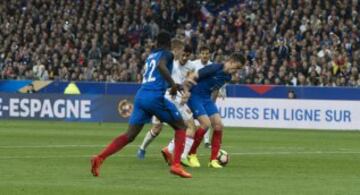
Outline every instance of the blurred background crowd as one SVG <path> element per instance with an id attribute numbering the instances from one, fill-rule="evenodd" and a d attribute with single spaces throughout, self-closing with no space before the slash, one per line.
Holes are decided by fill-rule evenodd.
<path id="1" fill-rule="evenodd" d="M 140 82 L 145 59 L 154 45 L 154 38 L 161 29 L 165 29 L 191 46 L 193 50 L 192 60 L 199 58 L 199 49 L 204 46 L 210 47 L 210 57 L 213 62 L 222 62 L 232 51 L 242 51 L 248 58 L 245 68 L 238 75 L 240 83 L 253 84 L 262 84 L 316 86 L 349 86 L 360 87 L 360 0 L 354 0 L 242 0 L 216 0 L 210 1 L 182 0 L 63 0 L 59 1 L 49 0 L 9 0 L 0 2 L 0 79 L 69 80 L 119 82 Z"/>

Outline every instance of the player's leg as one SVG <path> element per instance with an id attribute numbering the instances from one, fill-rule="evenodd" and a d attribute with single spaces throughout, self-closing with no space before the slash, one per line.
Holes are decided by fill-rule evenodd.
<path id="1" fill-rule="evenodd" d="M 195 129 L 196 127 L 193 119 L 190 119 L 185 121 L 187 126 L 186 135 L 186 139 L 184 151 L 182 155 L 182 159 L 187 160 L 189 153 L 194 141 Z"/>
<path id="2" fill-rule="evenodd" d="M 176 120 L 178 121 L 171 122 L 167 122 L 174 130 L 175 128 L 175 136 L 174 140 L 175 144 L 172 164 L 170 170 L 172 173 L 186 178 L 191 178 L 192 176 L 191 174 L 185 171 L 182 167 L 180 163 L 181 159 L 181 156 L 184 150 L 185 141 L 186 137 L 186 126 L 183 120 L 180 121 Z"/>
<path id="3" fill-rule="evenodd" d="M 188 161 L 188 154 L 193 143 L 193 139 L 195 130 L 194 120 L 193 122 L 192 113 L 190 109 L 189 109 L 187 105 L 182 105 L 176 102 L 174 102 L 174 103 L 180 112 L 182 117 L 184 120 L 187 127 L 186 131 L 186 135 L 185 144 L 184 150 L 181 157 L 181 163 L 186 166 L 190 166 L 189 162 Z M 168 149 L 169 153 L 173 153 L 174 147 L 174 139 L 172 139 L 168 145 L 167 148 L 165 146 L 164 150 Z"/>
<path id="4" fill-rule="evenodd" d="M 199 127 L 197 129 L 194 134 L 194 141 L 192 146 L 189 152 L 189 161 L 191 165 L 192 163 L 192 167 L 200 167 L 200 164 L 198 159 L 196 155 L 197 151 L 197 149 L 201 143 L 202 139 L 203 139 L 204 135 L 211 124 L 206 112 L 204 105 L 204 99 L 201 98 L 196 96 L 191 96 L 188 102 L 188 105 L 191 110 L 193 114 L 194 118 L 196 118 L 199 123 Z"/>
<path id="5" fill-rule="evenodd" d="M 184 150 L 181 156 L 181 164 L 185 166 L 192 167 L 192 165 L 189 161 L 188 158 L 189 152 L 192 146 L 194 140 L 195 126 L 193 118 L 188 120 L 185 121 L 185 122 L 187 126 L 186 132 L 186 136 Z M 169 143 L 167 147 L 163 148 L 163 153 L 166 153 L 167 151 L 172 154 L 173 154 L 174 149 L 175 145 L 174 139 L 172 139 Z"/>
<path id="6" fill-rule="evenodd" d="M 102 152 L 92 158 L 91 161 L 92 166 L 91 171 L 94 176 L 99 176 L 100 167 L 104 160 L 113 154 L 119 151 L 125 146 L 129 143 L 132 142 L 142 129 L 143 128 L 143 124 L 139 125 L 129 125 L 127 132 L 124 133 L 114 139 L 107 147 L 102 150 Z"/>
<path id="7" fill-rule="evenodd" d="M 103 161 L 110 156 L 120 150 L 129 143 L 132 142 L 142 129 L 145 123 L 149 122 L 151 118 L 151 114 L 150 116 L 149 113 L 144 111 L 140 105 L 142 103 L 137 103 L 136 99 L 135 102 L 134 109 L 129 120 L 129 126 L 126 132 L 117 137 L 105 148 L 98 155 L 94 156 L 91 160 L 91 171 L 94 176 L 99 176 L 99 173 L 100 167 Z"/>
<path id="8" fill-rule="evenodd" d="M 183 153 L 185 141 L 186 133 L 186 126 L 182 118 L 180 113 L 174 104 L 164 98 L 162 102 L 161 103 L 160 101 L 158 105 L 152 107 L 154 115 L 159 118 L 162 122 L 165 122 L 169 124 L 175 131 L 174 139 L 175 141 L 174 153 L 171 165 L 170 172 L 174 174 L 178 175 L 182 177 L 188 178 L 192 177 L 190 173 L 188 173 L 182 168 L 180 162 L 182 152 Z"/>
<path id="9" fill-rule="evenodd" d="M 204 144 L 205 148 L 211 148 L 210 141 L 211 129 L 208 129 L 205 135 L 204 136 Z"/>
<path id="10" fill-rule="evenodd" d="M 206 113 L 207 112 L 208 113 L 211 123 L 213 129 L 213 133 L 211 143 L 211 155 L 210 160 L 209 167 L 216 168 L 222 168 L 217 159 L 217 155 L 220 149 L 222 140 L 223 126 L 222 120 L 217 108 L 214 102 L 210 101 L 205 104 Z"/>
<path id="11" fill-rule="evenodd" d="M 197 116 L 197 119 L 199 123 L 200 124 L 198 129 L 196 131 L 194 137 L 194 141 L 191 148 L 190 147 L 189 156 L 189 161 L 192 167 L 199 167 L 201 166 L 197 156 L 197 150 L 202 141 L 205 134 L 207 130 L 211 124 L 210 120 L 206 114 L 199 116 Z"/>
<path id="12" fill-rule="evenodd" d="M 190 153 L 191 154 L 196 154 L 197 152 L 197 150 L 207 130 L 211 124 L 209 117 L 205 114 L 204 115 L 198 116 L 197 117 L 198 123 L 199 121 L 199 126 L 194 135 L 194 142 L 191 148 Z"/>
<path id="13" fill-rule="evenodd" d="M 151 142 L 159 135 L 162 129 L 163 125 L 156 117 L 153 117 L 153 125 L 151 129 L 147 132 L 142 143 L 139 148 L 137 152 L 137 155 L 138 159 L 145 159 L 146 149 Z"/>
<path id="14" fill-rule="evenodd" d="M 217 158 L 218 153 L 221 147 L 223 131 L 223 125 L 220 114 L 218 113 L 214 114 L 210 117 L 212 127 L 214 129 L 212 137 L 211 146 L 211 154 L 209 166 L 215 168 L 221 168 L 222 166 L 218 163 Z"/>

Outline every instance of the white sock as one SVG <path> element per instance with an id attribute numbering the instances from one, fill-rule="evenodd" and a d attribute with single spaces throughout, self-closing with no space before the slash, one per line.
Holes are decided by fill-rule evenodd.
<path id="1" fill-rule="evenodd" d="M 147 132 L 146 136 L 145 136 L 143 141 L 140 147 L 140 149 L 145 150 L 146 150 L 146 149 L 151 142 L 157 137 L 157 134 L 155 134 L 151 131 L 153 130 L 151 130 Z"/>
<path id="2" fill-rule="evenodd" d="M 209 128 L 204 136 L 204 143 L 210 143 L 210 136 L 211 132 Z"/>
<path id="3" fill-rule="evenodd" d="M 174 149 L 175 145 L 174 140 L 173 138 L 169 143 L 168 145 L 168 149 L 171 154 L 173 154 Z"/>
<path id="4" fill-rule="evenodd" d="M 192 146 L 194 141 L 194 139 L 190 137 L 186 137 L 184 150 L 181 157 L 183 159 L 187 158 L 187 157 Z"/>

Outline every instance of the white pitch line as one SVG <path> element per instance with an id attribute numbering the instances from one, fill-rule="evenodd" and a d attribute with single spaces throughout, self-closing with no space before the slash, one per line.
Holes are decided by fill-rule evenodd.
<path id="1" fill-rule="evenodd" d="M 13 145 L 0 145 L 0 149 L 18 149 L 37 148 L 41 149 L 42 148 L 85 148 L 100 147 L 104 147 L 107 145 L 88 145 L 84 144 L 86 145 L 21 145 L 17 146 Z M 125 147 L 133 147 L 137 146 L 138 147 L 137 145 L 128 145 Z"/>
<path id="2" fill-rule="evenodd" d="M 235 156 L 256 155 L 293 155 L 314 154 L 360 154 L 360 151 L 307 151 L 309 152 L 303 151 L 304 152 L 298 151 L 289 152 L 291 151 L 287 152 L 239 152 L 229 153 L 230 156 Z M 40 156 L 42 155 L 36 156 L 0 156 L 0 160 L 19 159 L 34 159 L 32 158 L 41 159 L 49 159 L 70 158 L 89 158 L 93 155 L 88 154 L 90 155 L 50 155 Z M 116 155 L 111 158 L 117 157 L 115 158 L 136 158 L 136 155 L 123 155 L 119 154 L 121 155 Z M 160 153 L 157 154 L 153 153 L 151 154 L 147 154 L 146 157 L 149 158 L 161 158 L 161 157 Z M 208 156 L 208 154 L 201 154 L 198 156 Z"/>
<path id="3" fill-rule="evenodd" d="M 84 144 L 80 145 L 0 145 L 0 149 L 32 149 L 53 148 L 90 148 L 105 147 L 106 145 L 85 144 Z M 131 144 L 129 145 L 125 146 L 127 147 L 139 147 L 139 145 Z M 231 148 L 235 146 L 233 146 L 226 146 L 226 148 Z"/>
<path id="4" fill-rule="evenodd" d="M 301 154 L 360 154 L 360 151 L 276 151 L 274 152 L 249 152 L 231 153 L 228 154 L 232 155 L 284 155 Z"/>

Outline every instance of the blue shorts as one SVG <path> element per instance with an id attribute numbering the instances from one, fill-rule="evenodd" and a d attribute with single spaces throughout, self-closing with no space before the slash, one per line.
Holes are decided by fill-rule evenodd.
<path id="1" fill-rule="evenodd" d="M 191 96 L 188 101 L 188 105 L 191 110 L 193 114 L 194 118 L 196 118 L 203 115 L 211 116 L 217 113 L 219 113 L 218 109 L 215 103 L 209 98 L 203 98 L 199 96 L 195 95 L 191 95 Z"/>
<path id="2" fill-rule="evenodd" d="M 153 115 L 154 115 L 162 122 L 170 123 L 173 122 L 183 120 L 180 113 L 174 104 L 165 98 L 163 93 L 158 93 L 158 92 L 142 90 L 143 91 L 139 91 L 135 97 L 134 108 L 129 120 L 129 125 L 142 125 L 150 122 Z"/>

